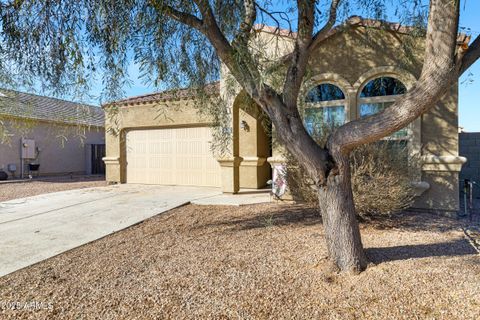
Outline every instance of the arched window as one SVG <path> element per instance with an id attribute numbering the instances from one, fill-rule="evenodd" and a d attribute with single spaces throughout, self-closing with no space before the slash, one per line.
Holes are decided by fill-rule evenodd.
<path id="1" fill-rule="evenodd" d="M 380 77 L 368 82 L 363 88 L 360 94 L 359 101 L 359 113 L 360 117 L 364 117 L 372 115 L 390 106 L 402 95 L 406 93 L 406 87 L 402 82 L 392 77 Z M 408 135 L 408 130 L 404 128 L 393 134 L 390 138 L 397 139 L 405 139 Z"/>
<path id="2" fill-rule="evenodd" d="M 310 135 L 322 134 L 324 128 L 332 128 L 342 125 L 345 121 L 345 95 L 339 87 L 329 83 L 324 83 L 312 88 L 307 94 L 305 100 L 306 106 L 304 114 L 304 124 Z"/>

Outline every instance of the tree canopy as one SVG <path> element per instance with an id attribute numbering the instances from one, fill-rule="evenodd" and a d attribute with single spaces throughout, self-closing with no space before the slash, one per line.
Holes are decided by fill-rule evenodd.
<path id="1" fill-rule="evenodd" d="M 88 93 L 91 86 L 101 79 L 103 86 L 102 102 L 122 98 L 124 86 L 130 81 L 128 74 L 128 66 L 133 63 L 140 66 L 141 79 L 154 87 L 164 89 L 191 86 L 200 86 L 219 78 L 220 65 L 218 55 L 205 35 L 188 24 L 178 23 L 178 19 L 186 18 L 194 24 L 198 24 L 202 15 L 201 11 L 193 0 L 172 0 L 168 1 L 150 0 L 99 0 L 59 1 L 11 0 L 1 2 L 1 24 L 0 79 L 4 84 L 31 86 L 41 83 L 41 89 L 60 95 L 77 95 Z M 330 17 L 330 1 L 317 1 L 314 30 L 326 29 L 346 19 L 349 15 L 358 14 L 383 19 L 392 14 L 404 24 L 425 26 L 429 2 L 419 0 L 411 1 L 356 0 L 339 2 L 338 11 L 334 17 Z M 232 0 L 209 1 L 220 30 L 228 41 L 240 40 L 244 35 L 248 1 Z M 297 3 L 293 1 L 264 1 L 251 1 L 256 15 L 250 23 L 263 24 L 297 32 Z M 243 55 L 238 45 L 236 54 Z M 327 28 L 323 25 L 328 22 Z"/>

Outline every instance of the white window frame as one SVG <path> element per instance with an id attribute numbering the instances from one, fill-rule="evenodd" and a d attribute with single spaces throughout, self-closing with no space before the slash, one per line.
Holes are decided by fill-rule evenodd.
<path id="1" fill-rule="evenodd" d="M 306 118 L 305 117 L 305 111 L 308 109 L 319 109 L 337 107 L 343 107 L 344 113 L 343 117 L 344 121 L 342 125 L 348 122 L 347 114 L 347 110 L 348 94 L 339 84 L 332 81 L 322 81 L 320 82 L 310 83 L 307 90 L 300 96 L 303 100 L 304 106 L 305 106 L 302 111 L 302 119 Z M 307 102 L 305 101 L 308 96 L 309 92 L 319 86 L 323 85 L 325 84 L 333 85 L 338 88 L 343 94 L 345 98 L 343 99 L 332 100 L 316 102 Z"/>
<path id="2" fill-rule="evenodd" d="M 368 81 L 363 85 L 359 91 L 359 96 L 357 106 L 357 110 L 359 118 L 361 118 L 361 106 L 365 104 L 388 103 L 394 103 L 403 96 L 403 94 L 397 95 L 378 96 L 372 97 L 360 97 L 361 93 L 366 85 L 377 78 L 388 77 L 394 78 L 395 77 L 389 76 L 379 76 L 381 77 L 376 77 Z M 405 128 L 407 133 L 406 136 L 402 137 L 389 136 L 382 139 L 382 140 L 386 140 L 399 141 L 408 140 L 411 144 L 413 140 L 413 136 L 412 123 Z M 396 78 L 397 81 L 402 81 Z"/>

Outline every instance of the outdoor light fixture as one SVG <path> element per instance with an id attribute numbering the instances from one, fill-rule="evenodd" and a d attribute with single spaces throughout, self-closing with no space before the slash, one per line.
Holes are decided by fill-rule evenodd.
<path id="1" fill-rule="evenodd" d="M 244 130 L 245 131 L 249 132 L 250 130 L 250 128 L 248 124 L 245 120 L 242 120 L 240 124 L 240 128 Z"/>

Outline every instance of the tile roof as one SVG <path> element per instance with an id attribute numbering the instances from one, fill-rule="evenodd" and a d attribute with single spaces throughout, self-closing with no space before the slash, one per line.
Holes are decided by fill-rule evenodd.
<path id="1" fill-rule="evenodd" d="M 106 104 L 107 105 L 120 105 L 143 104 L 161 101 L 170 101 L 175 100 L 190 99 L 195 97 L 198 91 L 194 88 L 184 88 L 182 89 L 175 89 L 159 92 L 131 97 Z M 219 94 L 220 90 L 220 82 L 216 81 L 206 85 L 204 90 L 209 94 Z"/>
<path id="2" fill-rule="evenodd" d="M 100 127 L 104 127 L 105 119 L 104 111 L 99 107 L 48 97 L 5 89 L 0 89 L 0 115 L 4 115 L 28 119 L 50 121 L 70 124 L 95 126 Z"/>

